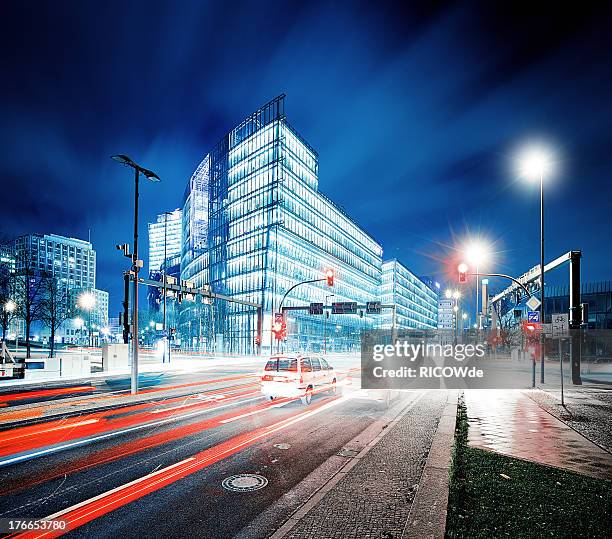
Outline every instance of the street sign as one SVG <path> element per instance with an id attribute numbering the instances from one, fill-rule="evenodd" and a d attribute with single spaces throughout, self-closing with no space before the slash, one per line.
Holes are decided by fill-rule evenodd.
<path id="1" fill-rule="evenodd" d="M 540 321 L 540 312 L 538 311 L 528 311 L 528 315 L 527 319 L 529 323 L 539 323 Z"/>
<path id="2" fill-rule="evenodd" d="M 552 337 L 552 324 L 548 323 L 546 324 L 542 324 L 542 331 L 545 335 L 547 337 Z"/>
<path id="3" fill-rule="evenodd" d="M 551 318 L 552 322 L 552 337 L 567 337 L 569 329 L 569 314 L 565 313 L 556 313 L 558 314 L 553 314 Z"/>
<path id="4" fill-rule="evenodd" d="M 373 302 L 367 302 L 366 305 L 366 313 L 369 314 L 380 314 L 381 312 L 381 302 L 375 301 Z"/>
<path id="5" fill-rule="evenodd" d="M 357 302 L 333 302 L 332 305 L 332 314 L 356 314 L 357 310 Z"/>
<path id="6" fill-rule="evenodd" d="M 526 306 L 530 309 L 528 310 L 534 311 L 538 309 L 541 304 L 540 300 L 534 296 L 531 296 L 527 302 L 526 301 Z"/>
<path id="7" fill-rule="evenodd" d="M 322 315 L 323 313 L 323 303 L 310 303 L 309 310 L 309 314 L 314 315 Z"/>

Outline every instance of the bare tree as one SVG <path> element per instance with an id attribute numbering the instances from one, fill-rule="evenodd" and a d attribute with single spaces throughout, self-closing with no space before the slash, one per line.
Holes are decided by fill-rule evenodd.
<path id="1" fill-rule="evenodd" d="M 32 261 L 27 253 L 22 253 L 17 257 L 16 264 L 17 268 L 13 280 L 13 286 L 14 300 L 17 306 L 16 311 L 16 316 L 24 321 L 25 328 L 26 350 L 26 358 L 31 358 L 31 349 L 30 334 L 31 326 L 33 322 L 40 319 L 42 308 L 42 301 L 44 293 L 44 280 L 40 272 L 37 271 Z"/>
<path id="2" fill-rule="evenodd" d="M 9 325 L 16 313 L 14 308 L 9 308 L 9 304 L 12 300 L 12 293 L 13 277 L 8 266 L 0 263 L 0 322 L 2 330 L 2 341 L 5 341 Z"/>
<path id="3" fill-rule="evenodd" d="M 59 284 L 58 279 L 51 274 L 45 274 L 42 278 L 43 287 L 42 292 L 40 314 L 40 319 L 50 330 L 50 350 L 49 357 L 54 357 L 55 351 L 55 336 L 56 332 L 66 320 L 70 319 L 69 297 L 67 289 Z"/>

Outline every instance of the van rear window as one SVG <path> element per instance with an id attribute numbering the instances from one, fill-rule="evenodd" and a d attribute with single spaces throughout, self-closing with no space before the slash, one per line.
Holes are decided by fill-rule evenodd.
<path id="1" fill-rule="evenodd" d="M 297 372 L 297 358 L 271 358 L 267 363 L 265 367 L 265 371 L 282 371 Z"/>

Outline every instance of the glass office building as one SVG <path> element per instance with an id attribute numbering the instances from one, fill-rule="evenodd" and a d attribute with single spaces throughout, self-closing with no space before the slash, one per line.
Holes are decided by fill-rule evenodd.
<path id="1" fill-rule="evenodd" d="M 272 314 L 279 310 L 282 296 L 299 281 L 324 278 L 325 269 L 332 268 L 336 275 L 334 288 L 329 288 L 323 282 L 303 285 L 291 291 L 283 306 L 304 306 L 311 302 L 327 303 L 350 300 L 360 304 L 377 299 L 380 284 L 382 247 L 318 189 L 318 154 L 287 121 L 284 111 L 284 96 L 280 96 L 252 114 L 225 136 L 206 156 L 190 180 L 185 195 L 183 230 L 182 278 L 194 281 L 197 286 L 209 283 L 215 292 L 261 304 L 264 312 L 262 348 L 268 351 L 272 343 L 271 332 Z M 329 350 L 346 350 L 358 347 L 360 329 L 374 325 L 373 317 L 354 315 L 312 315 L 295 311 L 289 313 L 287 349 L 317 350 L 325 347 Z M 248 352 L 253 350 L 256 321 L 255 309 L 223 301 L 215 301 L 206 319 L 217 350 Z"/>
<path id="2" fill-rule="evenodd" d="M 148 224 L 149 247 L 149 274 L 159 271 L 164 263 L 164 252 L 169 266 L 173 265 L 172 260 L 181 255 L 182 245 L 182 209 L 177 209 L 171 212 L 167 212 L 157 215 L 156 222 Z"/>
<path id="3" fill-rule="evenodd" d="M 438 296 L 437 292 L 417 277 L 407 268 L 397 260 L 393 259 L 382 263 L 382 279 L 380 293 L 380 299 L 383 304 L 396 304 L 396 325 L 398 329 L 436 329 L 438 325 Z M 383 328 L 390 328 L 392 324 L 392 314 L 387 310 L 382 317 Z"/>

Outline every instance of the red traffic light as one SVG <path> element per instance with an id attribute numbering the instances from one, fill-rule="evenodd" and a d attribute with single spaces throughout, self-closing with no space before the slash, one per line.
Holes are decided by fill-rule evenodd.
<path id="1" fill-rule="evenodd" d="M 287 329 L 283 314 L 281 313 L 275 313 L 274 317 L 274 321 L 272 325 L 272 331 L 274 335 L 277 340 L 283 340 L 286 336 Z"/>
<path id="2" fill-rule="evenodd" d="M 467 280 L 467 275 L 468 267 L 465 263 L 461 263 L 458 267 L 459 277 L 459 283 L 465 283 Z"/>
<path id="3" fill-rule="evenodd" d="M 331 269 L 327 269 L 329 270 L 326 270 L 325 274 L 328 286 L 333 286 L 334 284 L 334 271 Z"/>

